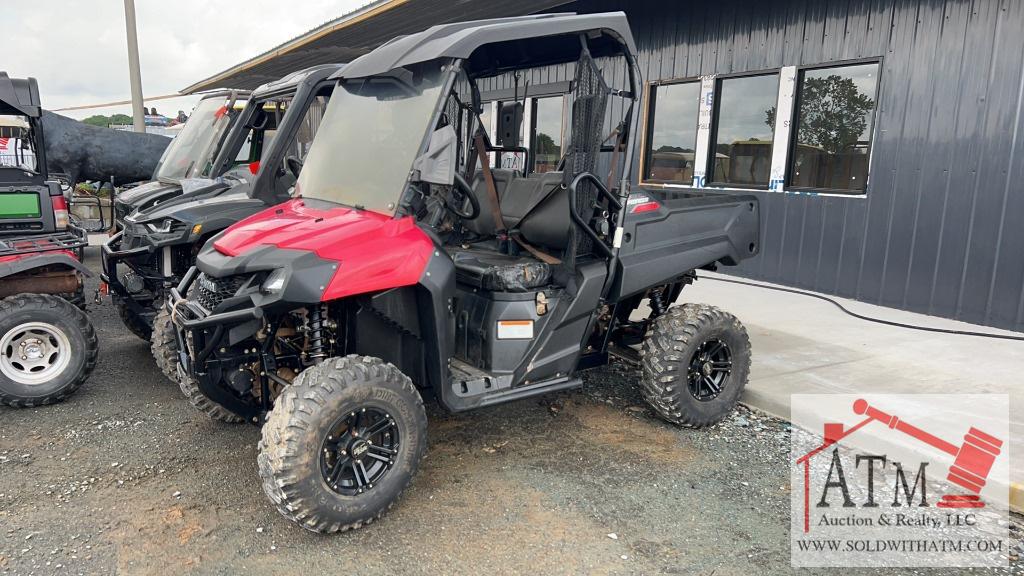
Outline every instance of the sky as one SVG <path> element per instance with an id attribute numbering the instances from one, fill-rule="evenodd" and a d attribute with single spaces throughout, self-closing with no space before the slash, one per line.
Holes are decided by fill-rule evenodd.
<path id="1" fill-rule="evenodd" d="M 211 0 L 135 0 L 143 93 L 150 96 L 171 94 L 291 39 L 319 25 L 368 4 L 370 0 L 294 0 L 290 2 L 251 0 L 242 3 Z M 130 99 L 123 0 L 39 0 L 35 2 L 5 2 L 0 17 L 5 37 L 0 46 L 0 69 L 14 77 L 37 77 L 44 109 L 50 109 Z M 186 97 L 145 103 L 169 117 L 181 110 L 189 113 L 198 98 Z M 95 114 L 131 113 L 131 105 L 60 113 L 79 119 Z"/>

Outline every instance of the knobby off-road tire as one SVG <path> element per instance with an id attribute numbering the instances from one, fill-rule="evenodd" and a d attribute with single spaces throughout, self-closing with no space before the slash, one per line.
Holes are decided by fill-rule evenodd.
<path id="1" fill-rule="evenodd" d="M 170 312 L 161 304 L 154 319 L 151 341 L 151 351 L 156 364 L 163 374 L 171 381 L 177 383 L 178 379 L 177 365 L 179 360 L 179 350 L 174 326 L 171 320 Z"/>
<path id="2" fill-rule="evenodd" d="M 124 300 L 114 295 L 112 299 L 118 314 L 123 323 L 131 333 L 143 340 L 150 341 L 152 333 L 152 329 L 140 315 L 130 309 Z"/>
<path id="3" fill-rule="evenodd" d="M 60 296 L 81 310 L 86 311 L 87 304 L 84 285 L 80 284 L 78 289 L 74 292 L 70 293 L 62 294 Z"/>
<path id="4" fill-rule="evenodd" d="M 737 318 L 712 306 L 695 304 L 687 304 L 673 308 L 654 321 L 642 344 L 642 392 L 645 399 L 662 418 L 677 425 L 699 428 L 711 425 L 723 419 L 734 407 L 748 380 L 751 355 L 749 336 Z M 720 390 L 714 392 L 716 383 Z"/>
<path id="5" fill-rule="evenodd" d="M 372 357 L 348 356 L 327 360 L 302 372 L 278 398 L 262 430 L 258 460 L 264 490 L 281 514 L 308 530 L 321 533 L 332 533 L 358 528 L 380 518 L 394 503 L 410 482 L 425 454 L 427 423 L 422 400 L 413 383 L 393 365 Z M 351 458 L 341 459 L 346 452 L 338 447 L 350 433 L 337 431 L 359 429 L 359 413 L 377 414 L 390 425 L 389 436 L 363 436 L 379 445 L 390 441 L 395 453 L 381 476 L 364 489 L 329 486 L 328 481 L 336 466 L 339 471 L 349 470 L 337 462 L 346 462 L 355 474 L 357 458 L 359 436 L 347 443 Z M 366 460 L 368 466 L 378 466 L 378 460 Z M 368 472 L 365 466 L 362 473 L 365 481 Z M 332 467 L 328 454 L 335 455 Z"/>
<path id="6" fill-rule="evenodd" d="M 212 419 L 219 422 L 230 424 L 237 424 L 245 421 L 243 418 L 231 412 L 207 397 L 200 389 L 197 382 L 183 371 L 177 371 L 177 364 L 174 365 L 177 372 L 177 381 L 180 389 L 192 406 Z"/>
<path id="7" fill-rule="evenodd" d="M 95 367 L 98 351 L 98 341 L 94 329 L 85 313 L 63 298 L 53 295 L 31 294 L 19 294 L 0 300 L 0 404 L 16 407 L 34 407 L 58 402 L 68 397 L 86 381 Z"/>

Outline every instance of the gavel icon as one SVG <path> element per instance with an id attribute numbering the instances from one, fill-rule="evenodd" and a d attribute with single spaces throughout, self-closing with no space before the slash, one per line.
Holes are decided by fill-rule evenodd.
<path id="1" fill-rule="evenodd" d="M 943 496 L 936 506 L 944 508 L 981 508 L 985 505 L 979 496 L 996 458 L 1001 452 L 1002 441 L 973 427 L 965 434 L 963 444 L 959 447 L 914 426 L 897 417 L 870 406 L 866 400 L 858 399 L 852 404 L 855 414 L 864 415 L 889 427 L 904 433 L 954 457 L 954 462 L 948 472 L 947 478 L 950 482 L 968 490 L 971 494 Z"/>

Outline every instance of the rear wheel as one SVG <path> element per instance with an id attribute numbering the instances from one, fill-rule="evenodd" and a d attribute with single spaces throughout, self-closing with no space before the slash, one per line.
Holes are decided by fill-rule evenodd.
<path id="1" fill-rule="evenodd" d="M 673 308 L 655 320 L 644 340 L 641 353 L 643 374 L 642 391 L 645 399 L 661 417 L 675 424 L 696 427 L 712 425 L 725 417 L 735 405 L 747 382 L 750 364 L 750 343 L 745 328 L 734 316 L 709 305 L 687 304 Z"/>
<path id="2" fill-rule="evenodd" d="M 152 328 L 143 316 L 130 308 L 125 300 L 115 295 L 112 299 L 119 316 L 124 324 L 132 334 L 144 340 L 149 341 L 152 335 Z"/>
<path id="3" fill-rule="evenodd" d="M 50 295 L 20 294 L 0 300 L 0 403 L 15 407 L 29 407 L 43 405 L 63 400 L 83 384 L 95 367 L 98 345 L 96 334 L 86 314 L 61 297 Z"/>
<path id="4" fill-rule="evenodd" d="M 388 510 L 410 482 L 426 450 L 426 416 L 421 397 L 411 381 L 394 366 L 372 357 L 347 356 L 329 359 L 302 372 L 278 398 L 263 427 L 258 459 L 264 490 L 281 514 L 310 531 L 329 533 L 357 528 L 378 519 Z"/>
<path id="5" fill-rule="evenodd" d="M 173 382 L 178 383 L 177 365 L 179 353 L 177 340 L 174 326 L 171 320 L 170 312 L 161 304 L 154 319 L 151 340 L 151 351 L 157 365 L 166 377 Z"/>

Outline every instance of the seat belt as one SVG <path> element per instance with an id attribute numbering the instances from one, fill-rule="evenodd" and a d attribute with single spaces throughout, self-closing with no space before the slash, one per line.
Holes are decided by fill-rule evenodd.
<path id="1" fill-rule="evenodd" d="M 619 137 L 621 125 L 615 128 L 609 137 L 614 137 L 615 141 L 611 159 L 611 166 L 607 178 L 606 187 L 609 191 L 613 189 L 617 178 L 619 165 L 618 159 L 622 144 L 621 140 Z"/>
<path id="2" fill-rule="evenodd" d="M 516 242 L 518 244 L 536 258 L 549 265 L 556 265 L 561 264 L 561 260 L 549 254 L 543 252 L 529 244 L 522 238 L 520 234 L 515 234 L 511 236 Z"/>
<path id="3" fill-rule="evenodd" d="M 507 235 L 507 231 L 500 208 L 496 186 L 486 153 L 484 140 L 481 132 L 477 132 L 474 138 L 474 146 L 477 151 L 477 156 L 486 186 L 491 206 L 492 217 L 499 237 Z M 560 264 L 562 260 L 543 252 L 532 246 L 517 234 L 512 237 L 514 241 L 529 252 L 533 256 L 549 265 Z"/>
<path id="4" fill-rule="evenodd" d="M 474 137 L 474 144 L 490 201 L 492 217 L 496 228 L 496 232 L 500 235 L 505 235 L 507 231 L 500 208 L 498 195 L 495 182 L 491 170 L 488 159 L 482 132 L 478 131 Z"/>

